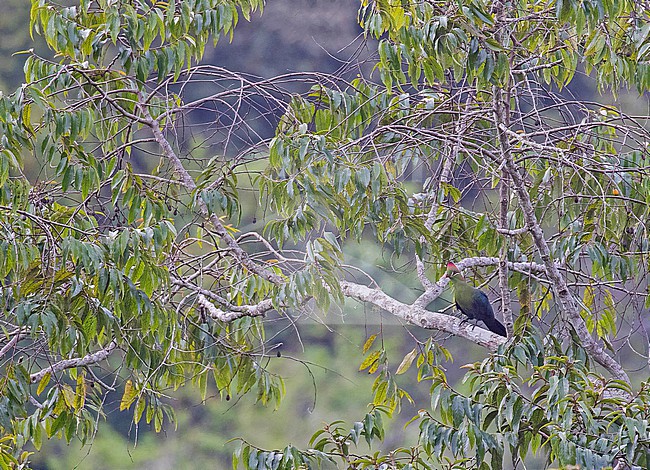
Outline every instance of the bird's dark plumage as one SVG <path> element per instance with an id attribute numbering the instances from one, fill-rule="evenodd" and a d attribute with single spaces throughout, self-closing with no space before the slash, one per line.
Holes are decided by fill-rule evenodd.
<path id="1" fill-rule="evenodd" d="M 493 309 L 486 294 L 478 289 L 471 286 L 465 282 L 459 270 L 453 263 L 448 263 L 448 275 L 454 288 L 454 298 L 457 308 L 466 316 L 471 320 L 481 320 L 491 332 L 507 338 L 506 330 L 503 324 L 496 319 Z"/>

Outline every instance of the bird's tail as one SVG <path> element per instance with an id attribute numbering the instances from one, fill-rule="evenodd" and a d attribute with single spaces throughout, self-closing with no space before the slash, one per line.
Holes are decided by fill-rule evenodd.
<path id="1" fill-rule="evenodd" d="M 483 320 L 488 329 L 494 333 L 504 337 L 507 337 L 506 329 L 503 324 L 493 317 L 487 320 Z"/>

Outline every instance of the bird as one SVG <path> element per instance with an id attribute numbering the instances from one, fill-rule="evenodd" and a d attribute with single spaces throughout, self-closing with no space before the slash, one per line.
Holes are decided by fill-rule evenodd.
<path id="1" fill-rule="evenodd" d="M 482 291 L 470 285 L 466 282 L 457 266 L 450 262 L 447 265 L 447 273 L 454 291 L 454 301 L 457 308 L 470 320 L 481 320 L 491 332 L 507 338 L 507 333 L 503 324 L 496 319 L 493 309 L 486 294 Z"/>

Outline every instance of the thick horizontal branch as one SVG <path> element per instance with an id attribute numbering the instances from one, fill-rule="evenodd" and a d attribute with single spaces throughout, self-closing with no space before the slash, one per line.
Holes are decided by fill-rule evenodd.
<path id="1" fill-rule="evenodd" d="M 104 360 L 108 357 L 117 346 L 116 342 L 112 341 L 107 347 L 98 351 L 79 358 L 68 359 L 57 362 L 46 368 L 38 372 L 31 374 L 30 378 L 32 383 L 38 382 L 48 373 L 52 374 L 67 369 L 95 364 Z"/>
<path id="2" fill-rule="evenodd" d="M 432 329 L 441 331 L 465 338 L 492 351 L 496 351 L 499 345 L 505 342 L 505 338 L 484 329 L 476 327 L 459 318 L 448 315 L 430 311 L 418 306 L 405 304 L 391 297 L 382 291 L 346 281 L 340 283 L 343 294 L 347 297 L 372 304 L 411 324 L 427 329 Z"/>
<path id="3" fill-rule="evenodd" d="M 266 299 L 255 305 L 247 305 L 239 306 L 238 311 L 224 311 L 218 308 L 202 294 L 199 294 L 197 298 L 197 302 L 201 307 L 205 308 L 212 319 L 224 322 L 230 322 L 246 316 L 253 317 L 265 315 L 268 311 L 275 309 L 271 300 L 272 299 Z"/>
<path id="4" fill-rule="evenodd" d="M 177 278 L 172 278 L 172 284 L 190 289 L 197 294 L 197 303 L 206 310 L 212 319 L 224 322 L 229 322 L 247 316 L 253 317 L 262 316 L 275 308 L 271 299 L 266 299 L 255 305 L 235 305 L 229 302 L 224 298 L 206 289 L 200 287 L 183 279 Z M 217 307 L 213 302 L 216 302 L 221 308 Z"/>
<path id="5" fill-rule="evenodd" d="M 521 235 L 529 232 L 529 228 L 528 227 L 524 227 L 516 229 L 508 229 L 497 227 L 496 230 L 500 233 L 505 235 L 514 236 Z"/>

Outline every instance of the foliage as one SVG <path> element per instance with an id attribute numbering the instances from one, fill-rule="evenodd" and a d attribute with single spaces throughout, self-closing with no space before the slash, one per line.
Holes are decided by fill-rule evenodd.
<path id="1" fill-rule="evenodd" d="M 571 100 L 554 91 L 571 85 L 581 62 L 599 89 L 618 93 L 623 85 L 648 90 L 648 13 L 643 5 L 627 1 L 465 2 L 361 1 L 358 19 L 367 36 L 378 40 L 375 76 L 286 75 L 264 81 L 200 63 L 208 44 L 233 35 L 238 20 L 263 9 L 263 0 L 82 1 L 66 8 L 46 0 L 32 1 L 30 31 L 43 36 L 55 59 L 30 54 L 24 66 L 26 84 L 14 94 L 0 97 L 0 298 L 3 308 L 3 377 L 0 383 L 0 456 L 5 467 L 28 466 L 27 441 L 39 449 L 45 437 L 91 442 L 104 409 L 105 393 L 123 383 L 120 407 L 159 430 L 175 415 L 164 394 L 191 381 L 205 397 L 212 379 L 223 400 L 251 392 L 261 404 L 278 406 L 285 392 L 284 380 L 267 368 L 272 354 L 265 327 L 275 314 L 295 319 L 351 298 L 385 310 L 407 323 L 461 336 L 493 352 L 479 364 L 469 365 L 462 393 L 447 382 L 443 363 L 451 359 L 441 336 L 417 343 L 393 370 L 390 351 L 374 334 L 366 341 L 359 368 L 375 375 L 371 410 L 351 426 L 337 420 L 316 432 L 307 449 L 292 445 L 269 451 L 244 442 L 234 458 L 235 468 L 297 468 L 339 463 L 350 468 L 502 468 L 507 450 L 515 465 L 533 453 L 543 453 L 549 465 L 600 467 L 648 464 L 648 383 L 633 383 L 625 370 L 633 370 L 636 341 L 645 341 L 642 312 L 648 306 L 647 277 L 650 188 L 647 161 L 648 134 L 641 120 L 611 106 Z M 444 312 L 426 309 L 445 288 L 444 265 L 452 258 L 486 284 L 495 274 L 509 341 L 470 327 Z M 368 274 L 346 264 L 346 248 L 367 238 L 394 256 L 411 259 L 424 293 L 412 303 L 384 294 Z M 430 405 L 412 419 L 420 431 L 418 443 L 382 453 L 358 449 L 362 437 L 368 447 L 385 437 L 383 422 L 412 397 L 399 380 L 415 363 L 419 382 L 430 382 Z M 241 223 L 250 213 L 243 190 L 252 191 L 259 204 L 264 228 Z M 206 90 L 188 100 L 188 88 L 203 84 Z M 42 169 L 36 177 L 23 171 L 28 164 Z M 289 91 L 296 85 L 311 87 L 305 95 Z M 274 128 L 273 138 L 264 139 L 265 123 Z M 520 307 L 514 321 L 511 290 Z"/>

